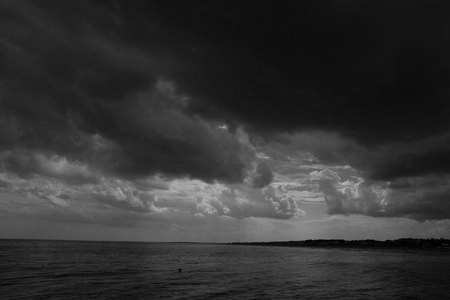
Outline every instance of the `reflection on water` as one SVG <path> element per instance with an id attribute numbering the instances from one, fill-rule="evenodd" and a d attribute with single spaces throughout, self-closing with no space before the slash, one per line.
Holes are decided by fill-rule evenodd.
<path id="1" fill-rule="evenodd" d="M 14 297 L 52 299 L 76 299 L 85 298 L 108 299 L 115 298 L 214 299 L 274 299 L 309 298 L 332 299 L 336 298 L 355 299 L 388 299 L 392 298 L 435 299 L 450 299 L 450 287 L 447 276 L 450 269 L 450 253 L 436 250 L 422 251 L 297 248 L 195 244 L 82 242 L 36 241 L 16 241 L 0 240 L 0 274 L 1 296 L 7 299 Z"/>

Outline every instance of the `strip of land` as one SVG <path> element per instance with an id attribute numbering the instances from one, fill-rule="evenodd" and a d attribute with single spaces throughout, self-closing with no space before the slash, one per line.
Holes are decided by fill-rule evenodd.
<path id="1" fill-rule="evenodd" d="M 386 248 L 393 249 L 397 248 L 402 249 L 445 249 L 450 250 L 450 239 L 427 239 L 405 238 L 400 239 L 380 241 L 367 239 L 368 240 L 354 240 L 332 239 L 302 240 L 304 241 L 282 241 L 260 242 L 234 242 L 229 244 L 235 245 L 260 246 L 273 246 L 296 247 L 315 247 L 326 248 L 330 247 L 337 248 Z"/>

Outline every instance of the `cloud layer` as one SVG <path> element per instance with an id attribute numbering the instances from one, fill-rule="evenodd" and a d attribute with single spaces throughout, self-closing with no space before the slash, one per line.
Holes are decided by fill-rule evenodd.
<path id="1" fill-rule="evenodd" d="M 316 171 L 313 175 L 318 177 L 319 183 L 319 190 L 323 192 L 328 209 L 328 214 L 354 214 L 367 215 L 377 217 L 405 217 L 415 219 L 420 221 L 429 220 L 448 219 L 450 212 L 450 205 L 448 199 L 450 195 L 449 182 L 448 176 L 437 178 L 433 176 L 428 177 L 408 178 L 392 182 L 388 185 L 381 183 L 373 183 L 367 182 L 361 178 L 353 178 L 353 180 L 342 180 L 336 172 L 327 169 L 319 172 Z"/>
<path id="2" fill-rule="evenodd" d="M 0 189 L 6 195 L 40 199 L 46 209 L 68 210 L 82 217 L 87 206 L 91 210 L 122 211 L 132 214 L 180 213 L 200 216 L 292 218 L 304 214 L 298 203 L 324 200 L 330 214 L 361 214 L 377 217 L 405 217 L 420 220 L 450 218 L 448 182 L 450 170 L 449 76 L 450 72 L 449 5 L 441 1 L 414 1 L 391 3 L 381 1 L 321 3 L 312 2 L 255 4 L 249 1 L 214 3 L 210 2 L 86 1 L 39 2 L 34 1 L 0 1 Z M 4 209 L 12 210 L 13 202 L 5 200 Z"/>

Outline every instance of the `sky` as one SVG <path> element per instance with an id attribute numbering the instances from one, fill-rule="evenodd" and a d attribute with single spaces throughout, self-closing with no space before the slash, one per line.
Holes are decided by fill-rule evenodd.
<path id="1" fill-rule="evenodd" d="M 450 3 L 446 1 L 126 1 L 0 1 L 0 238 L 222 242 L 335 238 L 343 239 L 450 238 Z"/>

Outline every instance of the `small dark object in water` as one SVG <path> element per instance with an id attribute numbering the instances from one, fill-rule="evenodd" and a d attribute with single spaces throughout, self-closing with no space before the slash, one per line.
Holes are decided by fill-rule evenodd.
<path id="1" fill-rule="evenodd" d="M 178 272 L 181 273 L 182 271 L 181 267 L 180 269 L 179 267 Z"/>

